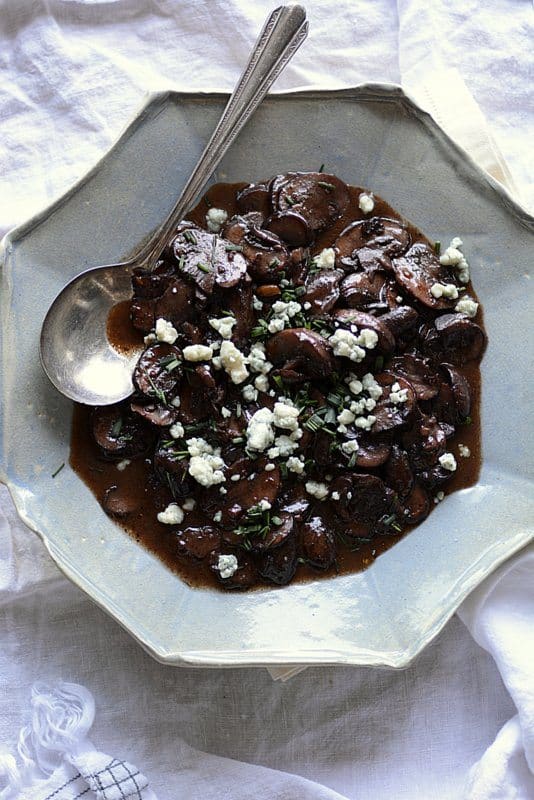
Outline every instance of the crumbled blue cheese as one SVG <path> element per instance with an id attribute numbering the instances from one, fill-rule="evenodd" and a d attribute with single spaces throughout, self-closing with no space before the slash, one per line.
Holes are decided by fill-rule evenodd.
<path id="1" fill-rule="evenodd" d="M 455 307 L 455 311 L 463 314 L 470 318 L 474 318 L 477 314 L 479 306 L 479 304 L 470 297 L 466 296 L 461 298 Z"/>
<path id="2" fill-rule="evenodd" d="M 258 391 L 252 384 L 248 384 L 243 387 L 242 392 L 243 399 L 247 402 L 253 402 L 257 400 L 258 395 Z"/>
<path id="3" fill-rule="evenodd" d="M 337 416 L 337 420 L 340 425 L 345 426 L 351 424 L 355 419 L 355 414 L 348 409 L 343 409 Z"/>
<path id="4" fill-rule="evenodd" d="M 378 341 L 378 336 L 374 330 L 363 328 L 358 335 L 351 331 L 340 328 L 329 337 L 330 344 L 333 346 L 334 355 L 348 358 L 357 363 L 361 362 L 364 358 L 366 353 L 364 348 L 370 349 L 374 349 Z"/>
<path id="5" fill-rule="evenodd" d="M 254 381 L 254 385 L 256 389 L 263 392 L 267 392 L 269 388 L 269 381 L 266 375 L 261 374 L 256 377 Z"/>
<path id="6" fill-rule="evenodd" d="M 157 514 L 157 519 L 161 524 L 176 525 L 180 524 L 184 518 L 184 514 L 181 508 L 175 503 L 170 503 L 165 509 L 165 510 Z"/>
<path id="7" fill-rule="evenodd" d="M 218 510 L 213 516 L 213 521 L 218 523 L 219 522 L 221 521 L 222 517 L 222 511 Z"/>
<path id="8" fill-rule="evenodd" d="M 271 509 L 271 503 L 265 499 L 262 499 L 258 504 L 260 511 L 266 511 Z"/>
<path id="9" fill-rule="evenodd" d="M 150 333 L 144 337 L 144 344 L 147 346 L 157 341 L 157 338 L 155 333 Z"/>
<path id="10" fill-rule="evenodd" d="M 303 459 L 299 457 L 295 456 L 290 456 L 287 460 L 286 464 L 289 471 L 298 474 L 303 474 L 305 470 L 304 463 Z"/>
<path id="11" fill-rule="evenodd" d="M 434 503 L 437 504 L 443 500 L 445 496 L 444 492 L 442 491 L 438 491 L 434 498 Z"/>
<path id="12" fill-rule="evenodd" d="M 286 398 L 281 398 L 274 404 L 273 422 L 276 427 L 292 431 L 297 431 L 299 427 L 298 425 L 299 409 L 294 406 L 291 401 Z"/>
<path id="13" fill-rule="evenodd" d="M 210 360 L 213 355 L 212 347 L 200 344 L 195 344 L 184 347 L 183 352 L 184 359 L 188 361 L 195 362 Z"/>
<path id="14" fill-rule="evenodd" d="M 457 469 L 457 464 L 456 460 L 454 456 L 451 452 L 447 452 L 440 456 L 438 460 L 443 469 L 448 471 L 453 472 Z"/>
<path id="15" fill-rule="evenodd" d="M 268 472 L 273 471 L 276 467 L 275 463 L 269 462 L 265 465 L 265 471 Z"/>
<path id="16" fill-rule="evenodd" d="M 262 310 L 264 305 L 262 301 L 255 295 L 254 294 L 252 304 L 253 302 L 253 309 L 257 311 L 261 311 Z"/>
<path id="17" fill-rule="evenodd" d="M 350 390 L 356 396 L 362 393 L 363 385 L 361 381 L 356 378 L 351 372 L 347 378 L 347 382 Z"/>
<path id="18" fill-rule="evenodd" d="M 291 323 L 291 319 L 302 311 L 301 303 L 291 300 L 287 302 L 281 301 L 277 301 L 272 305 L 271 310 L 272 316 L 267 326 L 270 333 L 275 333 L 282 330 Z"/>
<path id="19" fill-rule="evenodd" d="M 444 251 L 440 257 L 440 263 L 445 266 L 453 266 L 461 283 L 466 284 L 469 282 L 470 276 L 469 264 L 461 250 L 463 243 L 459 237 L 455 237 L 451 242 L 448 248 Z"/>
<path id="20" fill-rule="evenodd" d="M 397 381 L 391 387 L 389 398 L 390 402 L 396 405 L 401 404 L 407 402 L 408 398 L 408 389 L 406 388 L 402 389 Z"/>
<path id="21" fill-rule="evenodd" d="M 194 498 L 186 498 L 186 500 L 182 503 L 182 507 L 184 511 L 189 511 L 194 509 L 196 505 L 196 502 Z"/>
<path id="22" fill-rule="evenodd" d="M 369 430 L 376 421 L 376 417 L 372 415 L 368 415 L 367 417 L 360 416 L 355 419 L 354 424 L 357 427 L 364 430 Z"/>
<path id="23" fill-rule="evenodd" d="M 233 474 L 230 479 L 232 482 L 236 482 L 239 481 L 241 476 L 238 474 Z"/>
<path id="24" fill-rule="evenodd" d="M 252 372 L 260 373 L 265 375 L 269 373 L 273 366 L 266 358 L 265 347 L 263 344 L 259 343 L 253 345 L 250 350 L 248 357 L 248 362 Z"/>
<path id="25" fill-rule="evenodd" d="M 237 321 L 235 317 L 231 316 L 226 316 L 221 318 L 215 318 L 209 319 L 209 324 L 221 337 L 221 338 L 226 340 L 231 338 L 232 334 L 232 330 Z"/>
<path id="26" fill-rule="evenodd" d="M 214 449 L 210 444 L 200 437 L 195 437 L 185 441 L 190 455 L 190 462 L 188 472 L 197 482 L 206 487 L 222 483 L 226 480 L 223 470 L 225 464 L 223 460 L 220 456 L 220 448 Z"/>
<path id="27" fill-rule="evenodd" d="M 233 383 L 238 384 L 243 382 L 249 375 L 246 365 L 249 359 L 231 342 L 226 340 L 222 342 L 220 353 L 220 363 L 230 377 Z"/>
<path id="28" fill-rule="evenodd" d="M 306 491 L 317 499 L 322 501 L 328 496 L 329 492 L 328 486 L 321 482 L 312 481 L 308 481 L 305 485 Z"/>
<path id="29" fill-rule="evenodd" d="M 349 456 L 356 452 L 359 448 L 359 445 L 356 439 L 352 439 L 344 442 L 341 445 L 341 449 L 344 454 Z"/>
<path id="30" fill-rule="evenodd" d="M 172 323 L 162 318 L 158 318 L 156 322 L 155 333 L 157 340 L 165 343 L 174 344 L 178 336 L 178 333 Z"/>
<path id="31" fill-rule="evenodd" d="M 359 196 L 359 200 L 358 204 L 361 211 L 365 214 L 371 213 L 374 209 L 374 196 L 370 193 L 362 192 Z"/>
<path id="32" fill-rule="evenodd" d="M 274 441 L 274 446 L 269 449 L 267 453 L 269 458 L 286 457 L 290 456 L 298 447 L 298 444 L 290 436 L 284 435 L 279 435 Z"/>
<path id="33" fill-rule="evenodd" d="M 375 379 L 371 373 L 367 373 L 363 376 L 362 381 L 363 389 L 367 392 L 372 399 L 377 400 L 382 396 L 382 388 Z"/>
<path id="34" fill-rule="evenodd" d="M 269 409 L 265 407 L 255 412 L 249 421 L 246 432 L 247 442 L 247 447 L 252 450 L 263 452 L 274 440 L 274 432 L 272 427 L 273 417 L 273 412 Z"/>
<path id="35" fill-rule="evenodd" d="M 208 211 L 206 215 L 206 222 L 209 230 L 215 233 L 219 232 L 222 226 L 228 218 L 228 213 L 223 209 L 211 207 Z"/>
<path id="36" fill-rule="evenodd" d="M 171 400 L 171 405 L 176 408 L 179 408 L 181 403 L 181 399 L 179 395 L 178 395 Z"/>
<path id="37" fill-rule="evenodd" d="M 321 269 L 333 269 L 335 265 L 335 260 L 336 256 L 334 248 L 325 248 L 317 255 L 313 259 L 315 266 Z"/>
<path id="38" fill-rule="evenodd" d="M 238 569 L 238 561 L 236 556 L 232 554 L 221 554 L 218 558 L 217 564 L 215 568 L 220 574 L 221 578 L 226 579 L 232 577 Z"/>
<path id="39" fill-rule="evenodd" d="M 231 417 L 231 410 L 224 406 L 222 407 L 221 408 L 221 413 L 222 417 L 226 419 L 230 417 Z"/>
<path id="40" fill-rule="evenodd" d="M 447 299 L 457 299 L 459 295 L 457 287 L 453 284 L 445 284 L 437 282 L 430 287 L 430 292 L 434 298 L 439 299 L 443 297 Z"/>
<path id="41" fill-rule="evenodd" d="M 174 439 L 179 439 L 183 437 L 185 432 L 183 425 L 179 422 L 175 422 L 169 429 L 170 436 Z"/>
<path id="42" fill-rule="evenodd" d="M 471 453 L 470 448 L 467 446 L 459 442 L 458 447 L 459 454 L 462 458 L 466 458 L 470 457 Z"/>

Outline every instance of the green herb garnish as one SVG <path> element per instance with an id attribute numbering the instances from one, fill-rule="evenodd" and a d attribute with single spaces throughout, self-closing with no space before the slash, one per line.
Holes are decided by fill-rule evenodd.
<path id="1" fill-rule="evenodd" d="M 326 182 L 320 181 L 318 181 L 317 184 L 329 192 L 333 191 L 335 188 L 334 184 Z"/>
<path id="2" fill-rule="evenodd" d="M 54 471 L 56 472 L 52 473 L 51 477 L 54 478 L 58 475 L 65 466 L 65 463 L 63 463 Z"/>
<path id="3" fill-rule="evenodd" d="M 189 230 L 185 230 L 183 234 L 184 237 L 187 242 L 191 244 L 195 245 L 197 244 L 197 240 L 193 232 Z"/>
<path id="4" fill-rule="evenodd" d="M 201 262 L 200 262 L 196 265 L 198 269 L 204 273 L 211 273 L 212 271 L 212 267 Z"/>

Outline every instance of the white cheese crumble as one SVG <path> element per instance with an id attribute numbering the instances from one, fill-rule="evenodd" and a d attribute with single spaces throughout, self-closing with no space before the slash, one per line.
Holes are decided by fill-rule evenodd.
<path id="1" fill-rule="evenodd" d="M 343 453 L 350 456 L 354 453 L 359 449 L 359 445 L 357 440 L 353 439 L 343 442 L 341 445 L 341 449 Z"/>
<path id="2" fill-rule="evenodd" d="M 370 415 L 366 417 L 361 416 L 356 418 L 354 422 L 354 425 L 359 428 L 365 430 L 370 430 L 370 429 L 376 420 L 376 416 Z"/>
<path id="3" fill-rule="evenodd" d="M 291 319 L 302 311 L 301 303 L 291 300 L 287 302 L 281 301 L 276 301 L 271 308 L 272 316 L 267 326 L 270 333 L 275 333 L 284 329 L 286 325 L 290 324 Z"/>
<path id="4" fill-rule="evenodd" d="M 220 363 L 230 377 L 233 383 L 238 384 L 243 382 L 248 376 L 248 371 L 246 367 L 248 360 L 245 356 L 232 342 L 226 340 L 222 342 L 220 353 Z"/>
<path id="5" fill-rule="evenodd" d="M 184 514 L 181 508 L 175 503 L 170 503 L 165 509 L 165 510 L 157 514 L 157 519 L 161 524 L 175 525 L 180 524 L 184 518 Z"/>
<path id="6" fill-rule="evenodd" d="M 155 334 L 158 341 L 174 344 L 178 336 L 178 333 L 174 326 L 168 321 L 162 318 L 158 318 L 156 322 Z"/>
<path id="7" fill-rule="evenodd" d="M 358 335 L 351 331 L 339 328 L 328 338 L 333 347 L 334 355 L 348 358 L 357 363 L 361 362 L 366 354 L 364 348 L 370 349 L 374 349 L 378 341 L 378 337 L 375 331 L 366 328 L 362 329 Z"/>
<path id="8" fill-rule="evenodd" d="M 468 318 L 473 318 L 477 315 L 479 304 L 470 297 L 466 296 L 461 298 L 455 307 L 455 311 L 461 313 L 465 314 Z"/>
<path id="9" fill-rule="evenodd" d="M 302 474 L 304 471 L 304 461 L 300 457 L 292 456 L 287 459 L 287 466 L 288 470 L 296 474 Z"/>
<path id="10" fill-rule="evenodd" d="M 130 465 L 131 461 L 132 460 L 126 459 L 122 459 L 116 466 L 117 470 L 122 471 L 123 471 Z"/>
<path id="11" fill-rule="evenodd" d="M 179 408 L 181 403 L 181 399 L 180 396 L 175 396 L 171 401 L 171 405 L 176 408 Z"/>
<path id="12" fill-rule="evenodd" d="M 292 431 L 298 431 L 298 423 L 299 409 L 290 404 L 285 398 L 281 398 L 274 404 L 273 422 L 276 427 Z"/>
<path id="13" fill-rule="evenodd" d="M 434 503 L 437 504 L 443 500 L 445 496 L 444 492 L 442 491 L 438 491 L 434 498 Z"/>
<path id="14" fill-rule="evenodd" d="M 231 410 L 224 406 L 221 409 L 221 413 L 222 417 L 226 419 L 230 417 L 231 417 Z"/>
<path id="15" fill-rule="evenodd" d="M 209 324 L 221 337 L 221 338 L 226 340 L 231 338 L 232 334 L 232 330 L 237 321 L 234 316 L 225 316 L 227 317 L 209 319 Z"/>
<path id="16" fill-rule="evenodd" d="M 155 333 L 150 333 L 144 337 L 144 344 L 148 346 L 149 345 L 157 341 L 157 337 L 156 337 Z"/>
<path id="17" fill-rule="evenodd" d="M 370 397 L 376 401 L 382 396 L 382 388 L 375 379 L 371 373 L 366 373 L 362 379 L 363 389 L 368 393 Z"/>
<path id="18" fill-rule="evenodd" d="M 265 450 L 274 440 L 274 433 L 272 428 L 273 416 L 273 412 L 269 409 L 264 407 L 255 412 L 249 421 L 246 432 L 247 442 L 247 447 L 252 450 L 261 451 Z"/>
<path id="19" fill-rule="evenodd" d="M 469 265 L 465 257 L 460 248 L 463 246 L 463 242 L 459 237 L 455 237 L 451 242 L 449 246 L 440 257 L 440 263 L 445 266 L 451 266 L 455 268 L 461 283 L 466 284 L 469 282 L 470 276 Z"/>
<path id="20" fill-rule="evenodd" d="M 169 429 L 170 436 L 174 439 L 179 439 L 183 437 L 185 432 L 183 425 L 179 422 L 175 422 Z"/>
<path id="21" fill-rule="evenodd" d="M 206 222 L 209 230 L 215 233 L 219 232 L 222 226 L 226 221 L 228 217 L 227 212 L 223 209 L 211 207 L 208 211 L 206 215 Z"/>
<path id="22" fill-rule="evenodd" d="M 276 467 L 275 463 L 269 462 L 265 465 L 265 471 L 269 472 L 274 470 Z"/>
<path id="23" fill-rule="evenodd" d="M 254 385 L 256 389 L 263 392 L 267 392 L 269 388 L 269 381 L 266 375 L 261 374 L 256 377 L 254 381 Z"/>
<path id="24" fill-rule="evenodd" d="M 253 402 L 257 400 L 258 394 L 258 390 L 254 388 L 253 384 L 248 384 L 242 388 L 242 395 L 245 401 L 249 402 Z"/>
<path id="25" fill-rule="evenodd" d="M 286 435 L 281 435 L 276 438 L 274 442 L 274 446 L 269 449 L 267 454 L 269 458 L 286 457 L 291 455 L 298 448 L 298 444 L 293 439 Z"/>
<path id="26" fill-rule="evenodd" d="M 453 472 L 457 469 L 457 463 L 454 456 L 451 452 L 447 452 L 440 456 L 438 460 L 443 469 Z"/>
<path id="27" fill-rule="evenodd" d="M 355 419 L 355 414 L 348 409 L 343 409 L 337 416 L 338 423 L 343 426 L 351 424 Z"/>
<path id="28" fill-rule="evenodd" d="M 317 499 L 322 501 L 328 496 L 329 492 L 327 485 L 321 482 L 312 481 L 308 481 L 305 485 L 306 491 Z"/>
<path id="29" fill-rule="evenodd" d="M 233 474 L 230 479 L 232 482 L 236 482 L 240 480 L 240 475 L 238 474 Z"/>
<path id="30" fill-rule="evenodd" d="M 222 485 L 219 489 L 220 494 L 225 495 L 228 493 L 227 489 L 223 486 Z"/>
<path id="31" fill-rule="evenodd" d="M 207 360 L 211 359 L 213 355 L 212 347 L 200 344 L 195 344 L 184 347 L 183 352 L 184 359 L 188 361 L 195 362 Z"/>
<path id="32" fill-rule="evenodd" d="M 340 493 L 336 491 L 333 491 L 331 494 L 331 498 L 336 501 L 339 501 L 340 499 Z"/>
<path id="33" fill-rule="evenodd" d="M 238 569 L 238 561 L 235 555 L 231 554 L 220 554 L 218 560 L 216 567 L 215 567 L 223 579 L 232 577 Z"/>
<path id="34" fill-rule="evenodd" d="M 188 511 L 192 510 L 196 507 L 196 502 L 194 498 L 188 498 L 183 502 L 182 506 L 183 510 Z"/>
<path id="35" fill-rule="evenodd" d="M 360 395 L 363 389 L 363 385 L 361 381 L 351 375 L 348 380 L 348 385 L 351 392 L 355 395 Z"/>
<path id="36" fill-rule="evenodd" d="M 445 284 L 437 282 L 431 286 L 430 291 L 434 298 L 439 299 L 443 297 L 447 299 L 457 299 L 459 295 L 457 287 L 453 284 Z"/>
<path id="37" fill-rule="evenodd" d="M 397 381 L 391 387 L 391 389 L 389 397 L 389 401 L 396 405 L 401 404 L 407 402 L 408 396 L 408 389 L 406 388 L 402 389 Z"/>
<path id="38" fill-rule="evenodd" d="M 268 361 L 266 360 L 265 347 L 263 344 L 259 343 L 251 347 L 248 357 L 248 362 L 252 372 L 261 373 L 265 375 L 271 371 L 273 365 Z"/>
<path id="39" fill-rule="evenodd" d="M 188 472 L 197 482 L 206 487 L 222 483 L 226 480 L 223 471 L 225 464 L 223 460 L 220 456 L 220 449 L 215 449 L 203 439 L 199 437 L 195 437 L 186 441 L 188 451 L 191 457 Z"/>
<path id="40" fill-rule="evenodd" d="M 258 506 L 261 511 L 271 510 L 271 503 L 265 499 L 261 499 L 258 505 Z"/>
<path id="41" fill-rule="evenodd" d="M 220 522 L 222 518 L 222 511 L 218 510 L 213 516 L 213 521 L 216 522 Z"/>
<path id="42" fill-rule="evenodd" d="M 255 294 L 253 297 L 253 309 L 257 311 L 261 311 L 263 308 L 263 303 Z"/>
<path id="43" fill-rule="evenodd" d="M 334 248 L 324 248 L 319 254 L 315 256 L 313 260 L 315 265 L 321 269 L 333 269 L 335 265 L 335 260 L 336 256 Z"/>
<path id="44" fill-rule="evenodd" d="M 458 449 L 459 453 L 462 458 L 466 458 L 470 457 L 471 453 L 470 448 L 465 445 L 461 443 L 458 444 Z"/>
<path id="45" fill-rule="evenodd" d="M 364 214 L 368 214 L 372 212 L 374 208 L 374 199 L 372 193 L 368 193 L 362 192 L 359 196 L 359 200 L 358 204 L 360 209 Z"/>

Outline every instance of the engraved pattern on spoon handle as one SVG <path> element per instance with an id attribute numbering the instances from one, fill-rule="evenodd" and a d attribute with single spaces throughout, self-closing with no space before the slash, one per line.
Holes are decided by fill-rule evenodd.
<path id="1" fill-rule="evenodd" d="M 272 84 L 293 56 L 307 36 L 308 26 L 305 9 L 300 5 L 278 7 L 270 15 L 259 36 L 246 67 L 224 110 L 216 127 L 180 197 L 166 220 L 155 233 L 135 261 L 150 264 L 171 240 L 176 227 L 203 187 L 230 146 L 264 98 Z"/>

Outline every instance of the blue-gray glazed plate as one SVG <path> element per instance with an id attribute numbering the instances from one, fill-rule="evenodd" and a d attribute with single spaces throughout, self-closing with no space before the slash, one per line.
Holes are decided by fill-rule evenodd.
<path id="1" fill-rule="evenodd" d="M 38 533 L 59 568 L 134 636 L 156 659 L 170 664 L 241 665 L 354 664 L 405 667 L 440 630 L 465 596 L 495 567 L 533 538 L 531 494 L 533 452 L 527 395 L 532 351 L 532 300 L 529 276 L 534 250 L 534 222 L 499 185 L 486 175 L 396 86 L 366 85 L 341 91 L 285 94 L 268 97 L 226 157 L 215 178 L 230 181 L 257 179 L 288 170 L 316 170 L 321 163 L 348 182 L 372 188 L 431 237 L 445 242 L 460 235 L 485 312 L 489 344 L 482 366 L 482 470 L 477 485 L 446 498 L 425 521 L 362 573 L 247 594 L 226 594 L 187 586 L 108 518 L 86 486 L 68 466 L 71 405 L 49 385 L 38 362 L 39 331 L 48 306 L 64 284 L 83 268 L 119 261 L 134 250 L 168 212 L 214 126 L 224 103 L 224 95 L 154 94 L 103 160 L 58 202 L 4 238 L 1 283 L 2 364 L 1 470 L 23 520 Z M 62 461 L 68 464 L 54 479 L 52 475 Z"/>

